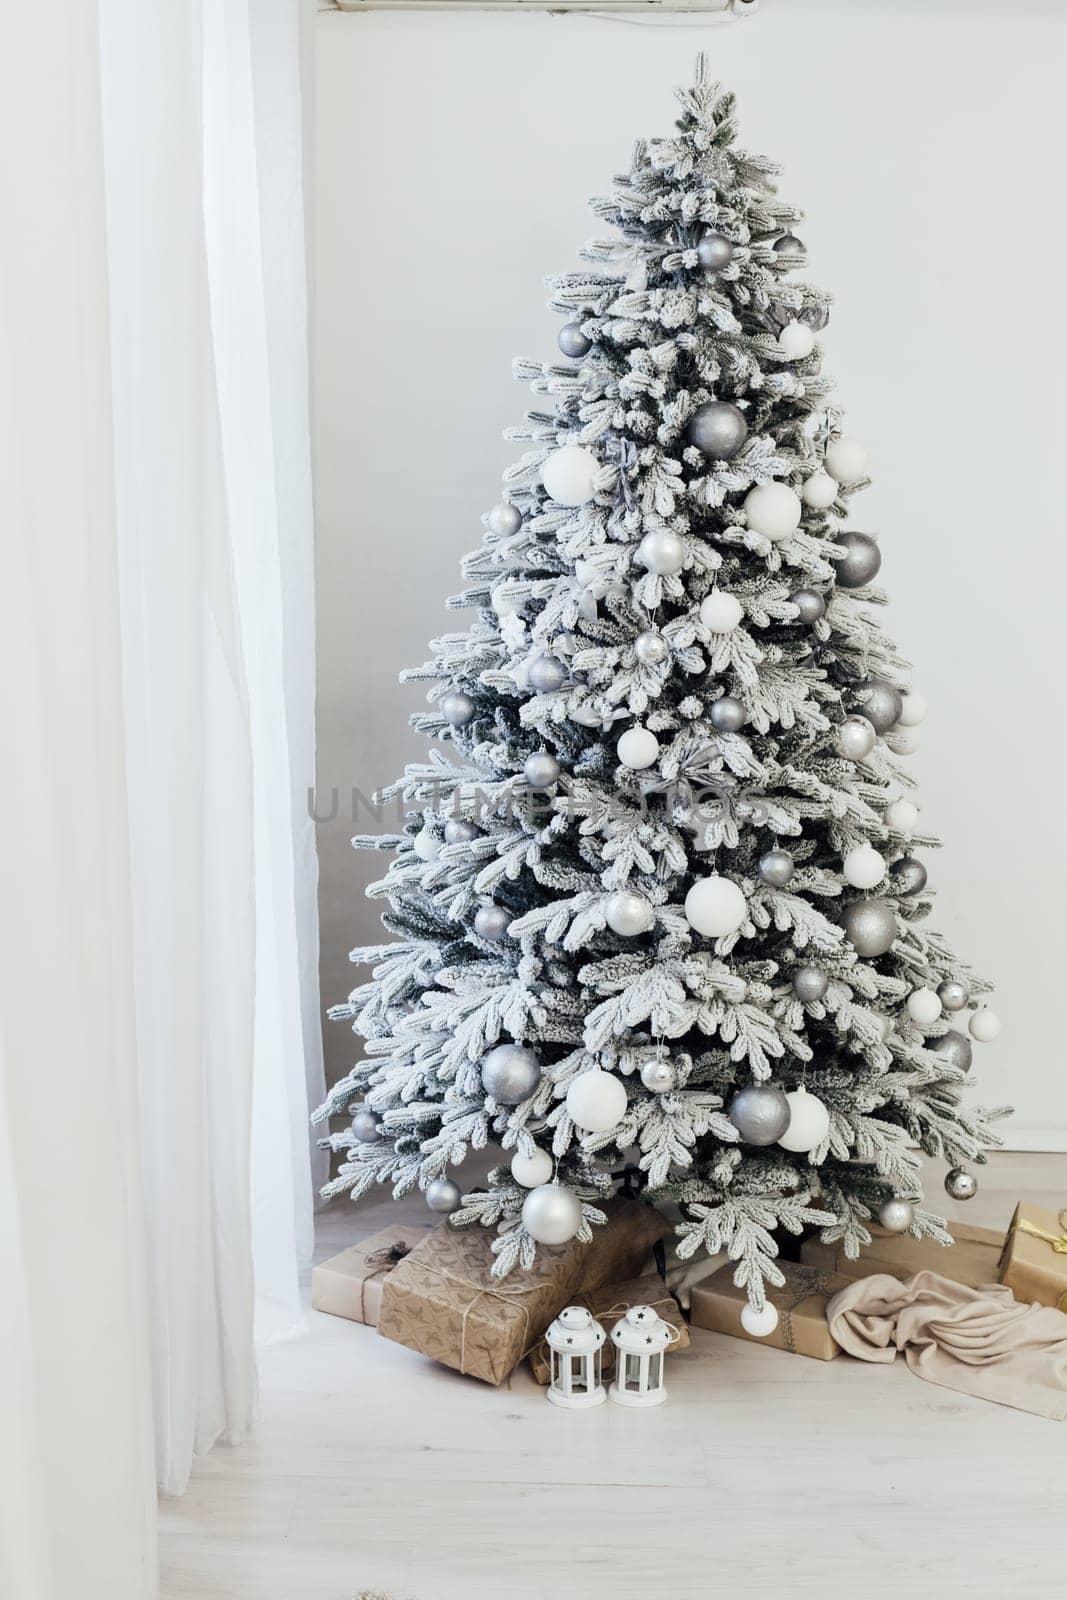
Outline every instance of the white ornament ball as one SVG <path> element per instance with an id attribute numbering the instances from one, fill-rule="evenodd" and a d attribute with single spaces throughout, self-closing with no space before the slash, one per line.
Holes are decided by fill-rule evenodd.
<path id="1" fill-rule="evenodd" d="M 423 861 L 430 862 L 436 859 L 442 847 L 442 841 L 435 837 L 431 831 L 424 826 L 415 836 L 413 842 L 413 848 L 416 855 Z"/>
<path id="2" fill-rule="evenodd" d="M 891 803 L 885 810 L 884 819 L 887 826 L 903 834 L 911 834 L 918 825 L 920 813 L 918 808 L 912 801 L 901 798 Z"/>
<path id="3" fill-rule="evenodd" d="M 778 338 L 778 349 L 780 354 L 788 360 L 803 360 L 812 353 L 816 343 L 814 330 L 805 323 L 794 320 L 784 326 Z"/>
<path id="4" fill-rule="evenodd" d="M 605 909 L 606 921 L 610 929 L 621 937 L 636 937 L 646 932 L 652 927 L 655 916 L 653 905 L 642 895 L 632 890 L 618 890 L 608 898 Z"/>
<path id="5" fill-rule="evenodd" d="M 785 541 L 795 532 L 800 523 L 802 508 L 800 497 L 789 485 L 779 482 L 772 482 L 753 487 L 745 497 L 744 508 L 749 528 L 773 542 Z"/>
<path id="6" fill-rule="evenodd" d="M 719 937 L 734 933 L 740 928 L 747 916 L 747 905 L 743 892 L 733 880 L 717 876 L 699 879 L 690 889 L 686 897 L 684 908 L 686 918 L 697 932 L 707 937 Z"/>
<path id="7" fill-rule="evenodd" d="M 906 1009 L 910 1018 L 919 1025 L 925 1027 L 931 1025 L 942 1016 L 942 1002 L 936 992 L 927 988 L 919 988 L 910 994 L 906 1003 Z"/>
<path id="8" fill-rule="evenodd" d="M 825 463 L 826 471 L 840 484 L 849 484 L 857 482 L 867 476 L 869 464 L 869 453 L 865 446 L 854 438 L 840 437 L 832 441 L 826 450 Z"/>
<path id="9" fill-rule="evenodd" d="M 886 864 L 884 858 L 868 842 L 848 851 L 843 860 L 843 874 L 847 882 L 853 887 L 859 889 L 871 889 L 881 882 L 886 872 Z"/>
<path id="10" fill-rule="evenodd" d="M 619 1078 L 610 1073 L 595 1069 L 581 1075 L 572 1082 L 566 1096 L 567 1111 L 574 1123 L 587 1133 L 606 1133 L 615 1128 L 624 1116 L 627 1108 L 627 1090 Z"/>
<path id="11" fill-rule="evenodd" d="M 581 1203 L 574 1192 L 562 1185 L 550 1183 L 535 1187 L 527 1196 L 522 1209 L 522 1219 L 525 1229 L 536 1242 L 551 1246 L 567 1243 L 577 1235 L 582 1219 Z"/>
<path id="12" fill-rule="evenodd" d="M 514 536 L 522 526 L 522 516 L 517 507 L 508 502 L 503 502 L 491 508 L 487 518 L 489 528 L 496 535 L 502 537 Z"/>
<path id="13" fill-rule="evenodd" d="M 512 1159 L 510 1168 L 513 1179 L 522 1187 L 533 1189 L 549 1183 L 554 1169 L 553 1158 L 548 1151 L 538 1148 L 530 1155 L 516 1153 Z"/>
<path id="14" fill-rule="evenodd" d="M 751 1338 L 766 1338 L 775 1331 L 779 1322 L 779 1314 L 773 1305 L 768 1302 L 761 1309 L 746 1303 L 741 1312 L 741 1323 L 744 1330 Z"/>
<path id="15" fill-rule="evenodd" d="M 702 622 L 714 634 L 726 634 L 737 628 L 743 618 L 743 608 L 735 596 L 727 592 L 715 589 L 701 602 L 699 615 Z"/>
<path id="16" fill-rule="evenodd" d="M 560 505 L 575 507 L 584 504 L 594 497 L 593 479 L 600 465 L 592 451 L 583 446 L 567 445 L 553 452 L 542 465 L 542 481 L 549 496 Z"/>
<path id="17" fill-rule="evenodd" d="M 830 1113 L 825 1104 L 816 1096 L 800 1087 L 786 1095 L 790 1110 L 790 1120 L 788 1128 L 778 1141 L 779 1145 L 788 1151 L 796 1153 L 809 1153 L 823 1143 L 828 1134 L 830 1125 Z"/>
<path id="18" fill-rule="evenodd" d="M 984 1007 L 975 1011 L 971 1017 L 969 1024 L 969 1031 L 972 1037 L 979 1042 L 990 1042 L 997 1038 L 1002 1030 L 1002 1024 L 1000 1019 L 991 1009 Z"/>
<path id="19" fill-rule="evenodd" d="M 838 483 L 824 471 L 818 470 L 805 480 L 801 488 L 801 497 L 805 505 L 811 508 L 821 510 L 829 508 L 837 498 L 838 490 Z"/>
<path id="20" fill-rule="evenodd" d="M 660 747 L 655 734 L 642 727 L 635 727 L 626 731 L 619 739 L 617 745 L 617 755 L 621 764 L 635 771 L 643 770 L 653 765 L 658 758 Z"/>
<path id="21" fill-rule="evenodd" d="M 925 720 L 928 710 L 928 703 L 926 697 L 917 691 L 912 691 L 903 695 L 903 708 L 898 721 L 898 726 L 905 727 L 915 727 Z"/>
<path id="22" fill-rule="evenodd" d="M 898 727 L 886 736 L 886 741 L 889 747 L 895 754 L 903 756 L 914 754 L 920 748 L 922 740 L 920 727 Z"/>
<path id="23" fill-rule="evenodd" d="M 686 547 L 682 538 L 668 529 L 657 529 L 646 534 L 638 546 L 637 559 L 647 570 L 657 575 L 670 576 L 680 572 L 686 561 Z"/>

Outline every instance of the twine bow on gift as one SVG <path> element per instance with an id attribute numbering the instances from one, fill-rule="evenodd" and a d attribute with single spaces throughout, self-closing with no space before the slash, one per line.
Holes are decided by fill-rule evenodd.
<path id="1" fill-rule="evenodd" d="M 820 1294 L 829 1295 L 832 1291 L 831 1274 L 827 1274 L 824 1270 L 805 1266 L 792 1266 L 790 1275 L 792 1281 L 770 1296 L 771 1302 L 780 1313 L 784 1347 L 789 1353 L 796 1354 L 797 1350 L 793 1320 L 793 1314 L 805 1300 Z"/>
<path id="2" fill-rule="evenodd" d="M 1058 1226 L 1065 1231 L 1058 1235 L 1049 1232 L 1023 1218 L 1019 1219 L 1016 1225 L 1018 1229 L 1049 1244 L 1057 1254 L 1067 1254 L 1067 1208 L 1058 1214 Z"/>
<path id="3" fill-rule="evenodd" d="M 366 1312 L 365 1297 L 367 1284 L 392 1269 L 409 1254 L 412 1247 L 402 1239 L 389 1245 L 383 1246 L 367 1254 L 364 1258 L 365 1264 L 374 1268 L 360 1280 L 360 1321 L 366 1323 Z"/>

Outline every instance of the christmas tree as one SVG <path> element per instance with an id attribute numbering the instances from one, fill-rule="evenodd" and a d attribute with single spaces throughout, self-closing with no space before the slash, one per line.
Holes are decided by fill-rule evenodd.
<path id="1" fill-rule="evenodd" d="M 352 953 L 374 976 L 331 1015 L 352 1019 L 366 1053 L 316 1115 L 352 1112 L 351 1126 L 325 1141 L 344 1156 L 329 1195 L 391 1181 L 398 1197 L 416 1187 L 456 1224 L 494 1227 L 499 1276 L 531 1263 L 536 1247 L 588 1237 L 621 1174 L 651 1202 L 675 1201 L 680 1255 L 729 1250 L 758 1328 L 766 1281 L 781 1282 L 774 1231 L 814 1225 L 853 1256 L 870 1240 L 869 1223 L 949 1241 L 943 1221 L 921 1207 L 921 1151 L 949 1162 L 948 1193 L 966 1199 L 995 1114 L 963 1110 L 973 1045 L 1000 1030 L 990 1009 L 964 1010 L 984 988 L 932 929 L 922 833 L 906 766 L 926 707 L 878 619 L 880 545 L 850 525 L 851 497 L 867 483 L 867 450 L 844 433 L 817 339 L 829 319 L 827 295 L 796 277 L 805 260 L 797 210 L 776 198 L 775 165 L 736 146 L 734 98 L 707 80 L 702 60 L 673 137 L 637 143 L 630 170 L 593 209 L 616 236 L 583 249 L 584 270 L 549 280 L 563 360 L 515 363 L 542 403 L 509 437 L 527 442 L 449 606 L 474 611 L 472 626 L 435 641 L 433 660 L 404 677 L 429 682 L 431 710 L 412 721 L 440 743 L 389 792 L 412 807 L 404 833 L 353 841 L 396 854 L 371 896 L 389 902 L 382 921 L 394 941 Z M 492 1141 L 505 1153 L 483 1189 L 463 1195 L 450 1172 Z"/>

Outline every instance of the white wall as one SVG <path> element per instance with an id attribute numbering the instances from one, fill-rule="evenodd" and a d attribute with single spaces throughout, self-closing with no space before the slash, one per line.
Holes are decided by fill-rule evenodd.
<path id="1" fill-rule="evenodd" d="M 542 275 L 572 266 L 576 246 L 598 230 L 584 203 L 627 165 L 633 137 L 670 131 L 673 84 L 687 80 L 698 47 L 739 95 L 743 142 L 784 162 L 783 192 L 806 208 L 811 276 L 838 296 L 825 344 L 852 427 L 875 451 L 876 481 L 855 521 L 881 533 L 893 628 L 933 705 L 917 766 L 927 821 L 947 842 L 930 864 L 940 892 L 939 922 L 959 950 L 996 981 L 1005 1035 L 980 1053 L 981 1102 L 1016 1105 L 1012 1143 L 1067 1149 L 1064 972 L 1064 488 L 1067 221 L 1061 201 L 1067 118 L 1061 87 L 1067 30 L 1017 2 L 1011 21 L 903 15 L 897 7 L 807 8 L 802 19 L 782 1 L 738 24 L 629 25 L 599 18 L 488 14 L 321 16 L 318 23 L 316 304 L 320 805 L 331 785 L 372 791 L 424 747 L 405 725 L 421 694 L 395 685 L 399 667 L 424 660 L 426 639 L 450 624 L 442 601 L 459 587 L 458 558 L 480 540 L 479 514 L 497 498 L 500 471 L 518 452 L 499 437 L 527 402 L 510 378 L 511 355 L 552 355 L 557 319 L 546 310 Z M 351 815 L 321 827 L 324 1000 L 341 999 L 357 976 L 343 958 L 351 944 L 377 937 L 376 914 L 360 892 L 386 861 L 348 851 Z M 354 1045 L 343 1026 L 329 1030 L 333 1071 L 348 1063 Z"/>

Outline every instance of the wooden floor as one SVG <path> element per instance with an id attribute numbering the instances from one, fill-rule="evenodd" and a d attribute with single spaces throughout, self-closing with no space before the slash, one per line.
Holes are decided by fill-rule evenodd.
<path id="1" fill-rule="evenodd" d="M 570 1600 L 692 1600 L 854 1596 L 861 1600 L 1040 1600 L 1067 1592 L 1067 1427 L 924 1384 L 902 1366 L 870 1367 L 843 1357 L 826 1364 L 696 1330 L 691 1349 L 669 1358 L 669 1403 L 644 1414 L 606 1405 L 591 1413 L 565 1413 L 548 1405 L 524 1368 L 500 1391 L 462 1378 L 353 1324 L 310 1312 L 307 1337 L 263 1353 L 261 1419 L 256 1439 L 238 1449 L 220 1447 L 197 1465 L 187 1495 L 160 1508 L 164 1600 Z M 1067 1155 L 993 1156 L 978 1197 L 958 1213 L 975 1222 L 1004 1227 L 1017 1196 L 1062 1205 L 1067 1195 Z M 335 1208 L 320 1220 L 321 1257 L 393 1220 L 427 1222 L 417 1201 Z"/>

